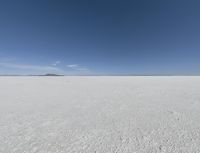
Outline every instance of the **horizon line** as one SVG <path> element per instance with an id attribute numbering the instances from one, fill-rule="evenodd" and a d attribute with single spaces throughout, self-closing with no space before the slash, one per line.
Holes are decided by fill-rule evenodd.
<path id="1" fill-rule="evenodd" d="M 87 74 L 83 75 L 85 74 L 73 75 L 64 75 L 60 74 L 62 75 L 58 74 L 7 74 L 3 75 L 5 74 L 0 74 L 0 77 L 7 76 L 20 76 L 18 77 L 23 76 L 30 76 L 28 77 L 34 76 L 32 77 L 37 76 L 46 77 L 50 76 L 48 77 L 54 77 L 52 76 L 56 77 L 73 76 L 200 76 L 200 74 L 93 74 L 89 75 Z"/>

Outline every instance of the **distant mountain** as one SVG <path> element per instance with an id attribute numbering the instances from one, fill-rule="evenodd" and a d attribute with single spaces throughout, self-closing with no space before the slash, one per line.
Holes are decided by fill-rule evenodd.
<path id="1" fill-rule="evenodd" d="M 41 74 L 35 75 L 37 74 L 33 75 L 32 74 L 22 75 L 11 74 L 7 74 L 3 75 L 5 74 L 0 74 L 0 76 L 65 76 L 63 75 L 55 74 L 51 73 L 53 74 L 49 73 L 47 74 Z"/>
<path id="2" fill-rule="evenodd" d="M 55 74 L 47 73 L 49 74 L 41 75 L 42 76 L 64 76 L 62 75 Z"/>

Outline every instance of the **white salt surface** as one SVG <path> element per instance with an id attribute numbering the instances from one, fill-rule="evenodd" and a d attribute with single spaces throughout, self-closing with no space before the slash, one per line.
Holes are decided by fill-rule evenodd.
<path id="1" fill-rule="evenodd" d="M 136 77 L 0 77 L 0 153 L 165 153 L 200 153 L 200 77 L 175 77 L 171 76 L 167 77 L 141 77 Z"/>

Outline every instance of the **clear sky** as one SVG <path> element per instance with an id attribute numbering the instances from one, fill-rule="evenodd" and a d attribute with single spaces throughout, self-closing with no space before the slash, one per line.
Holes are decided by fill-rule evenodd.
<path id="1" fill-rule="evenodd" d="M 200 74 L 200 0 L 0 0 L 0 74 L 41 74 L 48 73 L 71 74 L 163 74 Z"/>

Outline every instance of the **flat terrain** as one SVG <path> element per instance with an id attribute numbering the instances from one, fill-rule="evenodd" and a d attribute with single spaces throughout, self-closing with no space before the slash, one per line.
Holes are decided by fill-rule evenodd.
<path id="1" fill-rule="evenodd" d="M 97 77 L 0 77 L 0 153 L 165 153 L 200 153 L 200 77 L 188 77 L 162 76 L 158 77 L 154 76 L 132 77 L 102 77 Z"/>

